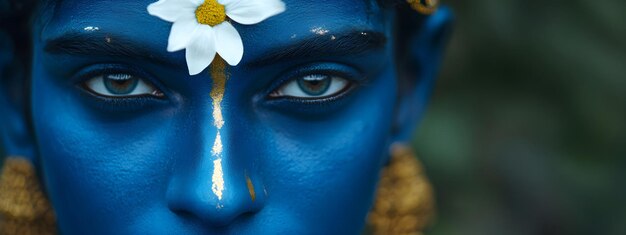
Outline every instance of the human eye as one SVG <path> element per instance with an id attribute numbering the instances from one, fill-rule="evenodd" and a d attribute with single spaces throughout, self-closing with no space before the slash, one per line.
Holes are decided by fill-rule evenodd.
<path id="1" fill-rule="evenodd" d="M 286 97 L 309 100 L 317 100 L 335 97 L 340 95 L 346 91 L 351 87 L 352 83 L 351 81 L 340 76 L 321 74 L 311 74 L 291 79 L 270 94 L 270 97 L 275 98 Z"/>
<path id="2" fill-rule="evenodd" d="M 162 92 L 149 82 L 142 78 L 130 74 L 120 73 L 103 73 L 90 78 L 81 84 L 82 88 L 95 95 L 107 98 L 126 98 L 150 96 L 153 97 L 160 98 L 164 96 Z"/>

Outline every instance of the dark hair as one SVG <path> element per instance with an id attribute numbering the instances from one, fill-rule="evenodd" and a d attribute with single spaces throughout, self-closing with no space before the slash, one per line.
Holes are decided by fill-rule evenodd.
<path id="1" fill-rule="evenodd" d="M 30 28 L 32 16 L 37 5 L 38 0 L 22 0 L 18 1 L 0 0 L 0 34 L 5 34 L 1 45 L 5 55 L 9 57 L 11 61 L 2 61 L 0 66 L 4 66 L 0 72 L 0 80 L 4 81 L 9 78 L 26 75 L 24 68 L 28 68 L 30 64 L 31 46 Z"/>
<path id="2" fill-rule="evenodd" d="M 18 104 L 18 107 L 21 111 L 29 124 L 32 123 L 32 118 L 30 106 L 30 71 L 32 56 L 31 20 L 38 2 L 37 0 L 0 0 L 0 88 L 3 88 L 0 93 L 4 93 L 12 104 Z M 33 131 L 32 126 L 29 126 L 31 132 Z"/>
<path id="3" fill-rule="evenodd" d="M 7 77 L 13 77 L 5 73 L 15 73 L 16 66 L 21 67 L 27 67 L 25 62 L 29 60 L 31 49 L 31 45 L 30 28 L 32 16 L 37 5 L 38 0 L 22 0 L 18 1 L 0 0 L 0 34 L 7 34 L 2 43 L 3 51 L 7 53 L 13 52 L 8 56 L 12 57 L 14 62 L 18 62 L 18 64 L 12 64 L 2 71 L 0 79 L 4 80 Z"/>

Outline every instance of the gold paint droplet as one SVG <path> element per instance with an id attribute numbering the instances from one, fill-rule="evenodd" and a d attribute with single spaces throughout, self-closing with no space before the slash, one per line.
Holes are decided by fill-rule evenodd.
<path id="1" fill-rule="evenodd" d="M 246 175 L 246 181 L 250 196 L 253 202 L 254 202 L 256 198 L 256 194 L 255 191 L 254 186 L 250 178 Z"/>

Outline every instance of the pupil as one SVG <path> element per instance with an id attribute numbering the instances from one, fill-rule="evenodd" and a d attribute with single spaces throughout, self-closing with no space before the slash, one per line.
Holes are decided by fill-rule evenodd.
<path id="1" fill-rule="evenodd" d="M 103 81 L 106 88 L 110 93 L 117 95 L 128 95 L 134 91 L 138 84 L 139 80 L 133 76 L 127 75 L 114 74 L 104 75 Z"/>
<path id="2" fill-rule="evenodd" d="M 330 87 L 331 83 L 331 78 L 328 76 L 316 75 L 318 76 L 308 76 L 298 79 L 298 84 L 302 91 L 308 95 L 313 96 L 318 96 L 323 94 L 327 92 Z"/>

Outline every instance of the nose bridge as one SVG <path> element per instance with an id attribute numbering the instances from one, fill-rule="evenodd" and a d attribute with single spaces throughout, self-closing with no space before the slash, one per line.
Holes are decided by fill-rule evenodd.
<path id="1" fill-rule="evenodd" d="M 204 146 L 199 146 L 201 150 L 199 156 L 193 156 L 199 159 L 183 166 L 173 178 L 168 189 L 167 195 L 168 205 L 173 212 L 190 215 L 211 226 L 225 226 L 241 215 L 258 211 L 262 205 L 264 199 L 251 193 L 250 188 L 254 187 L 254 181 L 250 179 L 245 165 L 233 155 L 229 148 L 232 137 L 227 127 L 228 125 L 225 119 L 221 104 L 225 96 L 226 78 L 224 71 L 215 71 L 215 65 L 211 65 L 211 74 L 213 82 L 212 89 L 210 93 L 211 101 L 211 115 L 201 116 L 197 118 L 211 118 L 211 122 L 205 121 L 198 122 L 201 126 L 196 130 L 206 130 L 200 134 L 206 141 L 199 142 Z"/>

